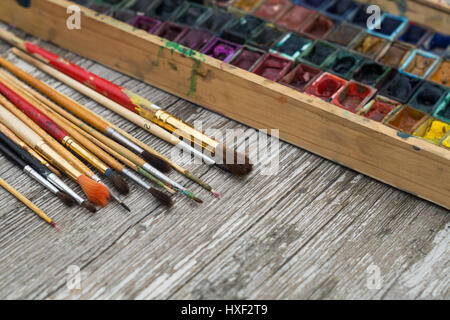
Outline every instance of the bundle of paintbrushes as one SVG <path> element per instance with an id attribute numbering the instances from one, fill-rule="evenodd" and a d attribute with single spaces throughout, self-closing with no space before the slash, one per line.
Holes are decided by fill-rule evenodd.
<path id="1" fill-rule="evenodd" d="M 174 202 L 172 197 L 178 191 L 197 202 L 203 202 L 180 183 L 166 176 L 172 168 L 198 184 L 219 198 L 219 194 L 204 181 L 91 110 L 73 100 L 39 80 L 0 56 L 0 108 L 0 152 L 35 180 L 58 197 L 67 205 L 78 204 L 95 213 L 96 206 L 106 206 L 109 200 L 113 199 L 130 211 L 123 199 L 131 190 L 121 174 L 147 190 L 162 204 L 172 208 Z M 243 175 L 251 171 L 252 167 L 247 156 L 230 149 L 180 120 L 144 98 L 59 57 L 33 44 L 22 40 L 5 30 L 0 30 L 0 37 L 24 51 L 13 49 L 15 55 L 163 140 L 202 159 L 208 165 L 216 165 L 237 175 Z M 83 198 L 62 181 L 62 175 L 67 176 L 79 184 L 87 199 Z M 88 164 L 111 182 L 115 190 L 108 188 L 97 174 L 90 169 Z M 199 151 L 196 143 L 204 152 Z M 175 130 L 180 137 L 174 135 Z"/>

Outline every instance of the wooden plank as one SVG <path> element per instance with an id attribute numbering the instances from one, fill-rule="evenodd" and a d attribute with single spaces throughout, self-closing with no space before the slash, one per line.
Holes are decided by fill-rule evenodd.
<path id="1" fill-rule="evenodd" d="M 0 17 L 7 22 L 19 24 L 21 29 L 99 62 L 222 114 L 256 128 L 272 129 L 279 128 L 282 139 L 387 183 L 448 208 L 450 204 L 448 196 L 450 189 L 450 151 L 413 137 L 407 137 L 390 128 L 355 115 L 317 99 L 310 97 L 291 89 L 193 51 L 186 52 L 179 46 L 110 18 L 95 14 L 88 10 L 84 12 L 81 30 L 68 30 L 65 25 L 67 1 L 46 0 L 32 3 L 31 8 L 25 9 L 12 0 L 8 0 L 0 7 Z"/>
<path id="2" fill-rule="evenodd" d="M 224 195 L 221 201 L 208 198 L 208 193 L 172 172 L 171 177 L 182 181 L 208 201 L 201 207 L 179 197 L 176 207 L 169 211 L 156 205 L 150 196 L 132 183 L 132 194 L 127 199 L 134 211 L 129 214 L 113 203 L 93 216 L 78 208 L 67 209 L 1 158 L 0 175 L 11 182 L 45 209 L 64 229 L 60 235 L 34 217 L 13 199 L 0 192 L 4 200 L 0 209 L 0 298 L 110 298 L 196 298 L 269 297 L 276 298 L 321 297 L 354 299 L 361 298 L 450 298 L 445 286 L 448 281 L 448 255 L 440 254 L 449 236 L 449 211 L 368 178 L 281 141 L 280 148 L 280 173 L 274 177 L 260 175 L 257 171 L 244 179 L 236 179 L 218 169 L 190 164 L 189 168 L 205 178 Z M 200 119 L 209 127 L 253 130 L 104 67 L 43 42 L 42 46 L 78 63 L 92 71 L 135 89 L 144 96 L 151 97 L 172 112 L 189 120 Z M 105 116 L 109 120 L 168 154 L 168 145 L 14 57 L 11 53 L 7 58 L 57 89 Z M 372 262 L 380 266 L 384 283 L 381 290 L 369 290 L 365 284 L 367 279 L 366 269 Z M 81 267 L 81 290 L 69 290 L 66 285 L 70 264 Z M 424 270 L 427 282 L 420 282 Z M 306 276 L 313 269 L 312 277 Z"/>

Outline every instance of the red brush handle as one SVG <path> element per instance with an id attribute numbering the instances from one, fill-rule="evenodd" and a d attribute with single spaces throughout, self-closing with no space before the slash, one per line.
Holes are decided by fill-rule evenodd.
<path id="1" fill-rule="evenodd" d="M 48 117 L 42 113 L 32 105 L 23 99 L 8 87 L 0 81 L 0 93 L 2 94 L 9 100 L 19 109 L 23 112 L 31 119 L 49 134 L 57 140 L 62 141 L 68 134 L 64 131 Z"/>
<path id="2" fill-rule="evenodd" d="M 124 88 L 117 85 L 82 68 L 38 46 L 29 42 L 25 42 L 25 49 L 31 54 L 39 56 L 43 60 L 63 73 L 95 90 L 99 93 L 107 97 L 130 110 L 136 113 L 139 113 L 136 109 L 137 105 L 131 101 L 128 95 L 123 92 Z"/>

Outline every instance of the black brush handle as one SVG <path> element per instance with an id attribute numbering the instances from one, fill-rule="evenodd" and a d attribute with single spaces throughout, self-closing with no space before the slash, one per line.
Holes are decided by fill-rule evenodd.
<path id="1" fill-rule="evenodd" d="M 52 172 L 31 155 L 30 153 L 17 144 L 4 134 L 0 131 L 0 143 L 6 146 L 18 157 L 26 164 L 24 165 L 29 165 L 36 171 L 41 175 L 47 178 Z"/>
<path id="2" fill-rule="evenodd" d="M 2 143 L 0 143 L 0 152 L 4 155 L 12 162 L 23 170 L 27 165 L 24 161 L 20 158 L 10 149 L 4 144 Z"/>

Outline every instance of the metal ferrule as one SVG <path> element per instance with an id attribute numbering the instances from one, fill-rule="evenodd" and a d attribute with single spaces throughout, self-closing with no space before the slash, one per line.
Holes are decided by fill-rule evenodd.
<path id="1" fill-rule="evenodd" d="M 146 182 L 145 180 L 141 179 L 141 177 L 137 175 L 132 171 L 126 168 L 121 169 L 121 173 L 128 177 L 139 185 L 148 190 L 151 188 L 151 185 Z"/>
<path id="2" fill-rule="evenodd" d="M 62 139 L 62 144 L 77 154 L 84 159 L 103 173 L 109 168 L 98 158 L 75 141 L 71 138 L 71 137 L 67 136 Z"/>
<path id="3" fill-rule="evenodd" d="M 25 166 L 23 170 L 30 176 L 41 184 L 52 192 L 52 193 L 56 194 L 60 191 L 55 186 L 43 177 L 36 171 L 31 167 L 28 165 L 26 166 Z"/>
<path id="4" fill-rule="evenodd" d="M 215 163 L 215 161 L 209 157 L 207 156 L 202 152 L 194 148 L 182 141 L 181 141 L 175 146 L 178 148 L 187 152 L 188 152 L 201 159 L 208 165 L 214 165 Z"/>
<path id="5" fill-rule="evenodd" d="M 147 163 L 145 163 L 142 167 L 151 174 L 156 177 L 170 186 L 172 186 L 180 190 L 186 190 L 186 188 L 185 188 L 165 175 Z"/>
<path id="6" fill-rule="evenodd" d="M 106 131 L 106 135 L 132 150 L 136 153 L 140 154 L 144 152 L 144 149 L 143 149 L 128 139 L 118 132 L 109 126 Z"/>
<path id="7" fill-rule="evenodd" d="M 55 174 L 51 173 L 51 174 L 47 176 L 47 179 L 62 191 L 64 192 L 73 198 L 77 203 L 81 205 L 85 200 L 77 194 L 58 177 Z"/>
<path id="8" fill-rule="evenodd" d="M 215 148 L 219 143 L 196 129 L 180 120 L 164 110 L 160 109 L 155 112 L 151 120 L 167 130 L 180 136 L 192 142 L 213 153 L 215 152 Z"/>

